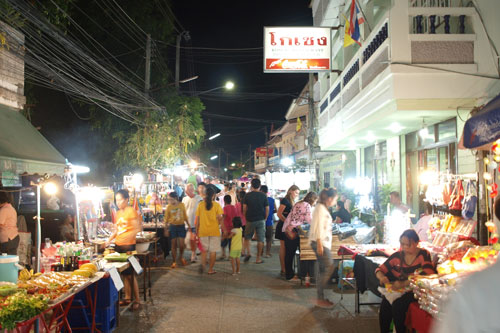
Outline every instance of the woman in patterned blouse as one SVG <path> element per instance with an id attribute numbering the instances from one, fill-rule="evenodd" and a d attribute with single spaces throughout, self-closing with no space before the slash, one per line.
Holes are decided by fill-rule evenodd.
<path id="1" fill-rule="evenodd" d="M 382 286 L 391 283 L 394 290 L 402 289 L 409 286 L 408 276 L 418 271 L 422 275 L 435 274 L 434 267 L 432 263 L 430 254 L 427 250 L 418 248 L 419 238 L 414 229 L 408 229 L 401 234 L 400 239 L 401 250 L 392 255 L 381 265 L 375 270 L 376 276 Z M 379 321 L 380 329 L 382 333 L 390 332 L 390 324 L 393 319 L 397 333 L 406 332 L 405 323 L 406 314 L 410 303 L 416 301 L 412 291 L 406 293 L 391 303 L 384 297 L 381 304 L 379 315 Z"/>
<path id="2" fill-rule="evenodd" d="M 305 223 L 311 224 L 312 216 L 312 206 L 314 206 L 317 200 L 318 196 L 315 192 L 309 192 L 303 199 L 293 206 L 292 210 L 284 222 L 282 230 L 285 236 L 285 276 L 287 280 L 294 278 L 293 261 L 296 251 L 300 246 L 300 241 L 297 228 L 298 227 Z"/>

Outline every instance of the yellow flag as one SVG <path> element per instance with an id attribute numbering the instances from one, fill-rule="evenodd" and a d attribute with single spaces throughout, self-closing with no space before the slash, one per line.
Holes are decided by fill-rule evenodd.
<path id="1" fill-rule="evenodd" d="M 349 30 L 350 26 L 349 21 L 345 15 L 343 15 L 345 20 L 344 35 L 344 48 L 349 46 L 355 43 L 355 42 L 351 37 L 349 33 Z"/>
<path id="2" fill-rule="evenodd" d="M 297 118 L 297 122 L 296 129 L 297 132 L 301 130 L 302 126 L 302 124 L 300 118 L 301 117 Z"/>

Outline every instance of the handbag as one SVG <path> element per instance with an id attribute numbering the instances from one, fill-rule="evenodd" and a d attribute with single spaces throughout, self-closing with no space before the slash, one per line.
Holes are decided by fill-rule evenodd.
<path id="1" fill-rule="evenodd" d="M 476 189 L 474 184 L 473 183 L 469 181 L 467 183 L 465 195 L 463 200 L 462 217 L 466 219 L 472 219 L 475 213 L 476 208 L 477 204 L 477 197 L 475 194 Z"/>
<path id="2" fill-rule="evenodd" d="M 464 191 L 463 187 L 462 180 L 458 179 L 456 183 L 452 193 L 450 197 L 451 201 L 450 199 L 449 209 L 454 210 L 461 210 L 462 208 L 462 203 L 464 196 Z"/>

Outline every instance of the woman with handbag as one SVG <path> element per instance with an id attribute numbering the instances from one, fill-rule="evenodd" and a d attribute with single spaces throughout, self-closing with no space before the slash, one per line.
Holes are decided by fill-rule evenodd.
<path id="1" fill-rule="evenodd" d="M 315 192 L 309 192 L 303 199 L 294 205 L 290 213 L 287 217 L 283 225 L 282 232 L 284 233 L 285 253 L 285 276 L 286 280 L 290 280 L 294 278 L 293 261 L 296 251 L 300 246 L 300 239 L 298 233 L 298 228 L 305 223 L 310 224 L 312 220 L 312 208 L 316 203 L 318 197 Z"/>
<path id="2" fill-rule="evenodd" d="M 299 195 L 300 191 L 299 187 L 293 184 L 288 190 L 284 198 L 280 200 L 280 205 L 278 209 L 277 214 L 279 221 L 276 226 L 275 235 L 275 239 L 278 239 L 280 242 L 280 252 L 279 252 L 281 271 L 281 275 L 284 276 L 285 274 L 285 236 L 283 232 L 283 225 L 288 215 L 291 211 L 295 202 Z"/>

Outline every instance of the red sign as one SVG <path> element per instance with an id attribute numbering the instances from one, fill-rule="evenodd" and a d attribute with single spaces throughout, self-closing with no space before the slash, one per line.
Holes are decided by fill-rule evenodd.
<path id="1" fill-rule="evenodd" d="M 274 149 L 272 148 L 268 148 L 267 151 L 267 156 L 266 153 L 266 147 L 260 147 L 256 149 L 256 157 L 260 157 L 273 156 L 274 154 Z"/>
<path id="2" fill-rule="evenodd" d="M 266 70 L 310 70 L 314 69 L 321 70 L 325 70 L 329 69 L 330 63 L 329 59 L 266 59 Z"/>

